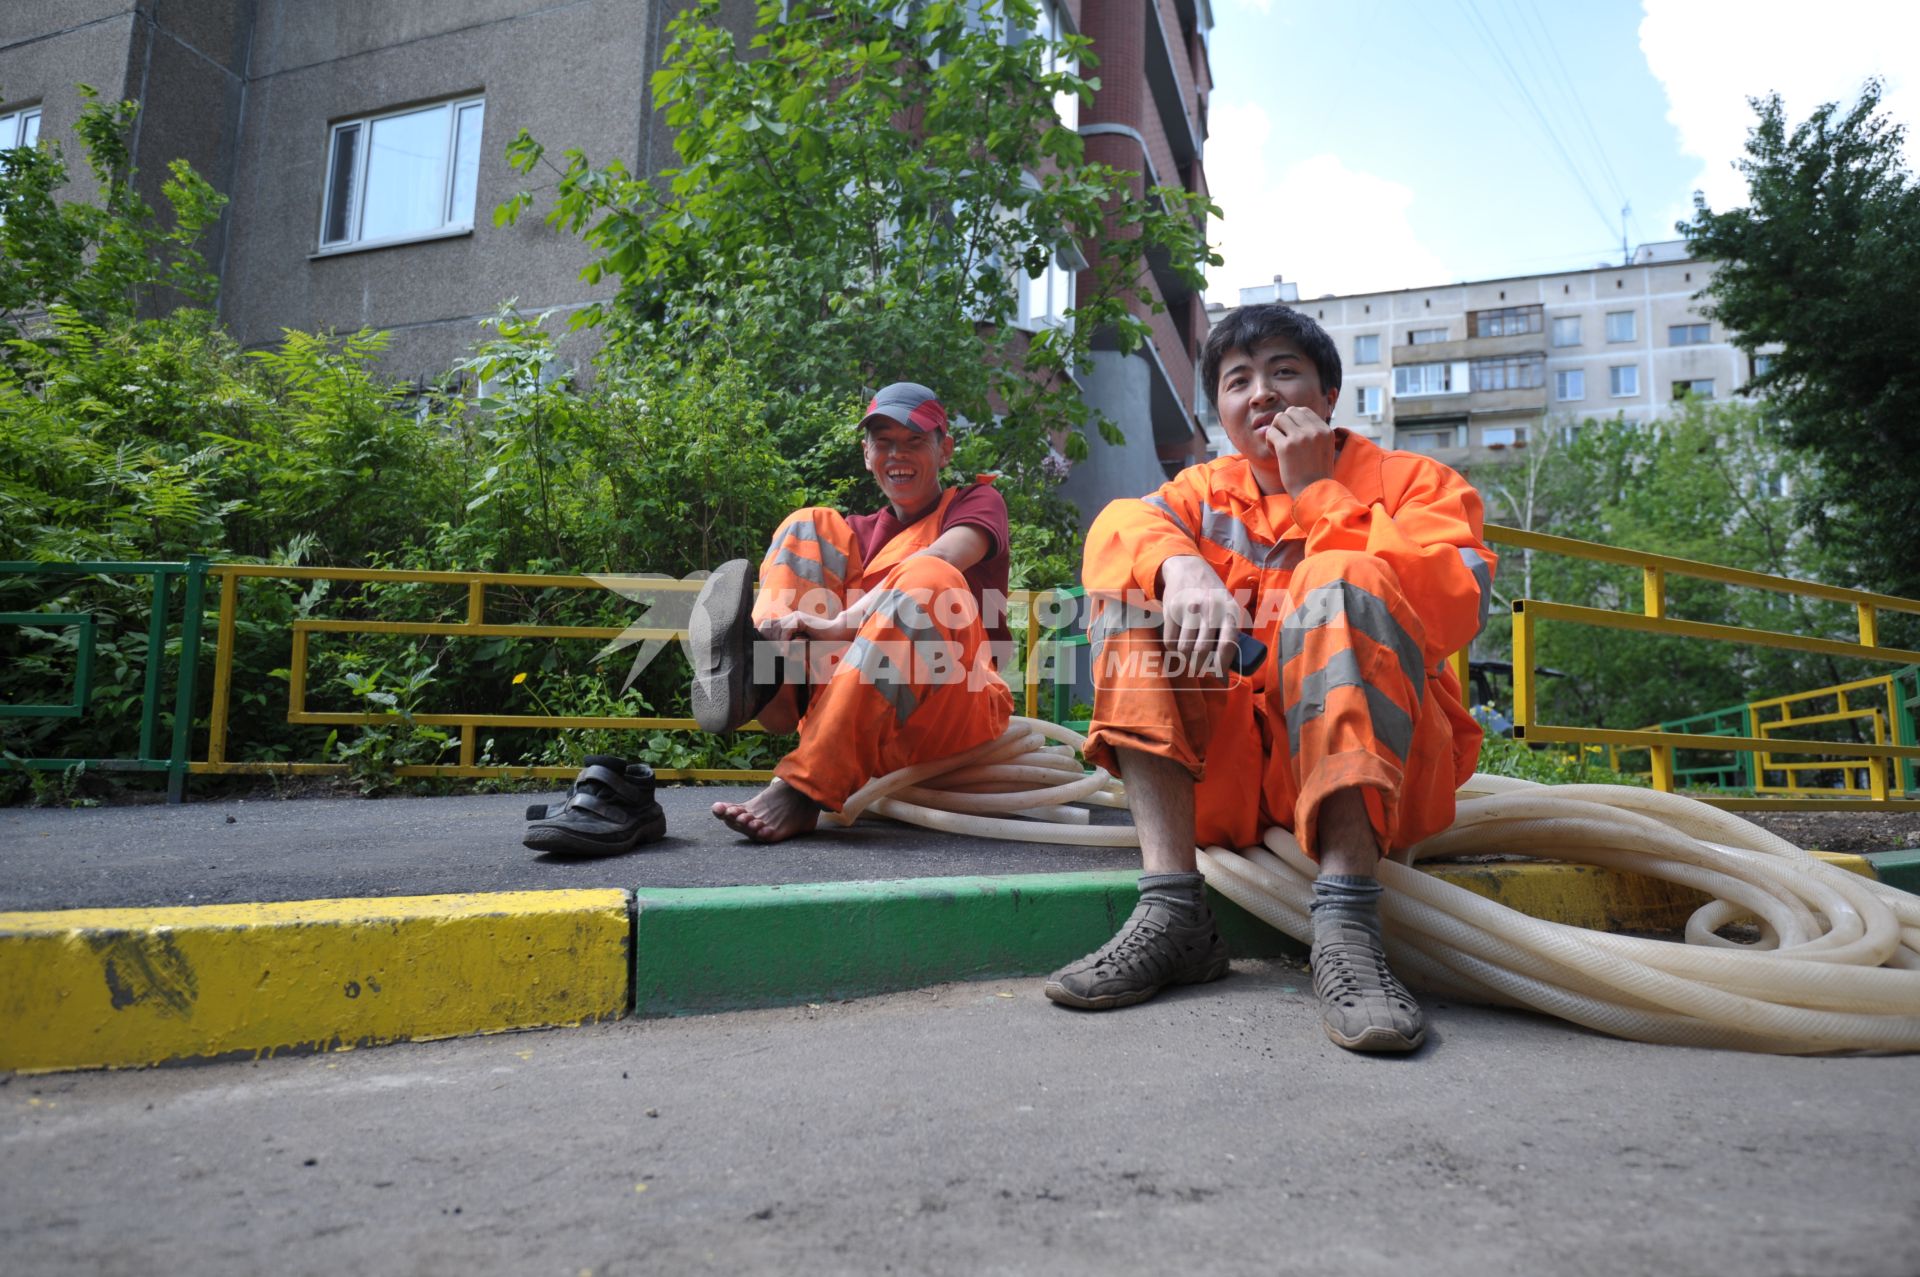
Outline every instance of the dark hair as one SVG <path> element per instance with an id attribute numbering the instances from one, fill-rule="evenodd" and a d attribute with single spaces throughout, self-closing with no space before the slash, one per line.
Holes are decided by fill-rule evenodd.
<path id="1" fill-rule="evenodd" d="M 1217 381 L 1220 365 L 1227 353 L 1235 349 L 1249 350 L 1261 340 L 1280 336 L 1296 344 L 1316 368 L 1324 391 L 1337 391 L 1342 383 L 1341 361 L 1333 340 L 1315 320 L 1284 304 L 1266 303 L 1239 307 L 1227 313 L 1211 330 L 1203 347 L 1201 372 L 1208 401 L 1217 404 Z"/>

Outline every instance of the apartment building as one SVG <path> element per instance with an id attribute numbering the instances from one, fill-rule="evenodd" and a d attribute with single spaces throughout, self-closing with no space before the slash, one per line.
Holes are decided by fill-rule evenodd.
<path id="1" fill-rule="evenodd" d="M 1734 345 L 1731 334 L 1701 313 L 1698 295 L 1713 275 L 1714 263 L 1689 257 L 1684 240 L 1641 245 L 1627 265 L 1300 301 L 1288 283 L 1241 290 L 1242 302 L 1285 300 L 1317 319 L 1333 338 L 1343 359 L 1344 387 L 1334 422 L 1390 447 L 1429 453 L 1457 467 L 1509 457 L 1540 439 L 1543 430 L 1573 428 L 1586 419 L 1645 421 L 1661 415 L 1682 399 L 1737 397 L 1767 356 L 1750 357 Z"/>
<path id="2" fill-rule="evenodd" d="M 1142 199 L 1147 186 L 1160 185 L 1207 193 L 1203 156 L 1211 84 L 1207 43 L 1213 22 L 1208 0 L 1078 0 L 1065 6 L 1099 58 L 1099 89 L 1078 122 L 1089 160 L 1138 173 L 1135 190 Z M 1202 294 L 1150 259 L 1145 288 L 1163 309 L 1136 303 L 1133 312 L 1152 326 L 1150 340 L 1127 354 L 1098 339 L 1091 366 L 1079 376 L 1084 396 L 1125 430 L 1127 443 L 1120 447 L 1094 445 L 1090 458 L 1076 465 L 1061 491 L 1081 509 L 1084 527 L 1110 499 L 1150 492 L 1173 473 L 1208 456 L 1208 439 L 1195 412 L 1197 357 L 1209 326 Z"/>
<path id="3" fill-rule="evenodd" d="M 352 331 L 366 325 L 393 334 L 386 365 L 397 375 L 434 379 L 466 351 L 482 319 L 510 298 L 526 311 L 570 312 L 613 291 L 578 278 L 591 254 L 577 237 L 553 233 L 537 217 L 495 227 L 490 212 L 524 183 L 504 162 L 505 145 L 521 130 L 651 174 L 673 163 L 672 134 L 653 110 L 649 85 L 677 0 L 8 0 L 0 4 L 0 146 L 55 138 L 70 146 L 81 82 L 143 106 L 132 144 L 143 193 L 156 204 L 168 161 L 183 156 L 231 200 L 207 254 L 221 276 L 220 317 L 245 346 L 272 344 L 284 329 Z M 1042 21 L 1049 31 L 1081 31 L 1094 42 L 1100 87 L 1090 106 L 1068 103 L 1091 159 L 1141 173 L 1138 189 L 1162 183 L 1204 192 L 1209 0 L 1044 0 Z M 1124 354 L 1105 341 L 1081 383 L 1087 399 L 1123 426 L 1125 447 L 1101 446 L 1067 479 L 1066 492 L 1092 517 L 1110 496 L 1142 492 L 1163 480 L 1163 464 L 1206 455 L 1191 407 L 1194 358 L 1207 326 L 1200 295 L 1157 267 L 1147 285 L 1164 312 L 1138 307 L 1155 331 L 1149 344 Z M 1071 254 L 1040 280 L 1023 283 L 1023 323 L 1058 322 L 1078 283 Z M 726 0 L 721 18 L 738 33 L 753 29 L 756 0 Z M 578 363 L 590 352 L 591 334 L 573 335 L 562 348 Z"/>

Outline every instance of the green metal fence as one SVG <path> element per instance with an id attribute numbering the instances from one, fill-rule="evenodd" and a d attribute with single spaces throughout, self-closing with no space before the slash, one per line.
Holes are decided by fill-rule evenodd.
<path id="1" fill-rule="evenodd" d="M 200 555 L 183 562 L 83 562 L 61 563 L 0 562 L 0 579 L 45 577 L 142 576 L 151 577 L 151 605 L 137 758 L 8 758 L 6 767 L 58 772 L 78 768 L 128 772 L 165 772 L 169 803 L 181 802 L 189 765 L 189 750 L 207 563 Z M 0 718 L 79 719 L 88 713 L 97 622 L 90 612 L 0 612 L 0 624 L 31 630 L 78 629 L 72 696 L 63 704 L 0 704 Z M 155 753 L 161 732 L 163 676 L 174 580 L 183 582 L 179 654 L 175 665 L 172 732 L 165 755 Z"/>

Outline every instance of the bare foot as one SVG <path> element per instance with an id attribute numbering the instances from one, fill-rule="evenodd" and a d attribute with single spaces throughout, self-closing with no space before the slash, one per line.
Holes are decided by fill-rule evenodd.
<path id="1" fill-rule="evenodd" d="M 712 805 L 713 814 L 731 828 L 757 842 L 774 843 L 815 830 L 821 809 L 819 804 L 799 790 L 777 778 L 745 804 L 717 802 Z"/>

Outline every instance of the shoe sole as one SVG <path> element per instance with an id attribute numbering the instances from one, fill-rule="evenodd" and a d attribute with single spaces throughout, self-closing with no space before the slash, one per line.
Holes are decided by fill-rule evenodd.
<path id="1" fill-rule="evenodd" d="M 1083 1010 L 1104 1010 L 1134 1005 L 1150 999 L 1166 988 L 1212 982 L 1224 977 L 1229 971 L 1228 963 L 1223 960 L 1217 968 L 1211 968 L 1197 976 L 1174 980 L 1147 990 L 1096 996 L 1091 998 L 1076 994 L 1059 983 L 1049 980 L 1043 987 L 1043 995 L 1057 1004 Z"/>
<path id="2" fill-rule="evenodd" d="M 751 565 L 742 558 L 722 565 L 708 578 L 697 597 L 688 628 L 689 655 L 694 672 L 691 694 L 692 713 L 701 728 L 710 732 L 727 732 L 739 727 L 749 716 L 745 711 L 752 629 L 750 610 Z"/>
<path id="3" fill-rule="evenodd" d="M 1358 1052 L 1406 1052 L 1416 1050 L 1425 1041 L 1426 1033 L 1424 1026 L 1411 1037 L 1392 1029 L 1372 1026 L 1358 1035 L 1344 1035 L 1323 1020 L 1323 1025 L 1330 1040 L 1343 1048 Z"/>
<path id="4" fill-rule="evenodd" d="M 532 850 L 543 853 L 585 857 L 605 856 L 625 853 L 663 837 L 666 829 L 665 812 L 656 807 L 656 811 L 630 830 L 600 840 L 579 831 L 551 827 L 530 829 L 522 844 Z"/>

